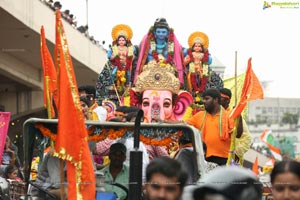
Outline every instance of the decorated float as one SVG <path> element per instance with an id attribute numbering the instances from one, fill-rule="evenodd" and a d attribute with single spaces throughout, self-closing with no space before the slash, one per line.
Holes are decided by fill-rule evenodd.
<path id="1" fill-rule="evenodd" d="M 96 85 L 97 91 L 97 97 L 103 105 L 108 107 L 110 113 L 113 113 L 115 108 L 120 105 L 131 106 L 137 106 L 143 109 L 145 113 L 145 118 L 148 122 L 152 122 L 150 118 L 169 121 L 179 121 L 197 112 L 201 109 L 201 95 L 204 90 L 208 88 L 223 88 L 223 81 L 219 75 L 211 69 L 212 59 L 208 49 L 209 45 L 209 37 L 203 32 L 193 32 L 188 39 L 188 48 L 183 47 L 178 41 L 175 33 L 164 18 L 158 18 L 141 41 L 139 45 L 132 45 L 130 41 L 133 34 L 131 28 L 127 25 L 118 25 L 112 28 L 113 43 L 107 54 L 108 60 L 98 77 Z M 170 116 L 162 114 L 165 109 L 163 104 L 155 104 L 154 100 L 163 102 L 165 100 L 158 98 L 162 93 L 165 95 L 163 91 L 169 91 L 172 108 Z M 146 99 L 149 101 L 144 104 L 142 99 Z M 119 42 L 120 37 L 125 43 Z M 143 106 L 148 103 L 150 106 Z M 149 116 L 150 114 L 159 116 Z M 115 74 L 121 74 L 120 76 Z"/>

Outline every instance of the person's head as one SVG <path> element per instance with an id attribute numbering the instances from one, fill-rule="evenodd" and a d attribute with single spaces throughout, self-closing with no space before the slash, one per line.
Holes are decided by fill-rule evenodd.
<path id="1" fill-rule="evenodd" d="M 179 146 L 185 145 L 188 144 L 192 144 L 192 138 L 191 133 L 187 131 L 183 131 L 182 137 L 181 135 L 178 141 Z"/>
<path id="2" fill-rule="evenodd" d="M 114 114 L 115 118 L 117 118 L 124 122 L 126 121 L 126 117 L 127 113 L 126 114 L 128 106 L 118 106 L 116 109 Z"/>
<path id="3" fill-rule="evenodd" d="M 203 103 L 206 111 L 208 112 L 212 112 L 218 106 L 220 106 L 220 103 L 221 95 L 219 90 L 215 88 L 209 88 L 204 91 L 202 95 L 203 99 Z"/>
<path id="4" fill-rule="evenodd" d="M 80 102 L 82 109 L 82 111 L 85 117 L 87 118 L 89 111 L 89 105 L 88 107 L 89 102 L 86 97 L 87 96 L 80 96 Z"/>
<path id="5" fill-rule="evenodd" d="M 146 169 L 146 190 L 145 194 L 148 200 L 155 200 L 159 199 L 166 200 L 180 200 L 183 190 L 188 178 L 187 173 L 183 169 L 180 162 L 169 157 L 158 157 L 151 161 L 148 165 Z"/>
<path id="6" fill-rule="evenodd" d="M 155 37 L 162 40 L 162 39 L 166 39 L 169 33 L 169 26 L 165 18 L 157 18 L 154 24 L 154 31 Z"/>
<path id="7" fill-rule="evenodd" d="M 126 158 L 126 153 L 127 149 L 125 145 L 122 143 L 118 143 L 118 142 L 111 145 L 109 151 L 110 167 L 114 167 L 118 168 L 122 167 L 124 162 Z"/>
<path id="8" fill-rule="evenodd" d="M 87 99 L 89 103 L 88 104 L 89 107 L 93 105 L 95 102 L 96 90 L 95 86 L 89 85 L 82 85 L 78 87 L 78 90 L 79 96 L 86 96 Z"/>
<path id="9" fill-rule="evenodd" d="M 5 169 L 5 178 L 15 180 L 17 178 L 18 174 L 18 170 L 16 166 L 12 165 L 8 165 Z"/>
<path id="10" fill-rule="evenodd" d="M 201 184 L 192 191 L 194 200 L 207 200 L 211 199 L 224 200 L 240 200 L 244 199 L 251 200 L 258 200 L 262 198 L 262 184 L 258 180 L 251 170 L 245 168 L 237 167 L 232 167 L 222 166 L 224 167 L 219 167 L 213 170 L 203 178 L 201 180 Z"/>
<path id="11" fill-rule="evenodd" d="M 11 141 L 8 135 L 7 134 L 6 139 L 5 148 L 10 148 Z"/>
<path id="12" fill-rule="evenodd" d="M 232 95 L 231 90 L 227 88 L 222 88 L 220 89 L 221 97 L 220 104 L 226 109 L 227 109 L 230 103 L 230 102 Z"/>
<path id="13" fill-rule="evenodd" d="M 296 161 L 291 160 L 289 161 L 282 161 L 278 163 L 276 163 L 271 173 L 272 192 L 275 200 L 283 199 L 292 200 L 299 200 L 300 198 L 300 163 Z"/>
<path id="14" fill-rule="evenodd" d="M 272 194 L 267 194 L 265 199 L 268 200 L 274 200 L 274 198 Z"/>

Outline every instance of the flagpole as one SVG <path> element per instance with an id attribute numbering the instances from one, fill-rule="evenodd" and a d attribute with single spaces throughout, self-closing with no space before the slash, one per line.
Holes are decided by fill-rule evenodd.
<path id="1" fill-rule="evenodd" d="M 46 98 L 47 104 L 47 111 L 48 119 L 51 119 L 52 118 L 51 113 L 51 105 L 50 98 L 49 83 L 49 76 L 46 76 L 44 81 L 45 81 Z"/>
<path id="2" fill-rule="evenodd" d="M 235 90 L 235 102 L 234 104 L 236 107 L 237 103 L 237 98 L 238 100 L 237 93 L 237 51 L 235 51 L 235 88 L 234 86 Z"/>

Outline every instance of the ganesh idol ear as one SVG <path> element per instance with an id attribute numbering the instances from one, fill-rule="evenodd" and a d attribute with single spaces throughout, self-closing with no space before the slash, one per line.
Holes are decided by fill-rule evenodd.
<path id="1" fill-rule="evenodd" d="M 131 88 L 129 91 L 130 100 L 129 100 L 130 102 L 130 106 L 133 106 L 140 107 L 141 103 L 141 96 L 142 94 L 136 91 L 135 88 Z"/>
<path id="2" fill-rule="evenodd" d="M 185 112 L 189 105 L 193 103 L 193 98 L 191 94 L 189 92 L 185 91 L 181 90 L 183 91 L 179 91 L 178 95 L 176 99 L 174 109 L 173 108 L 174 115 L 177 121 L 178 120 L 182 120 L 183 116 L 184 116 Z"/>

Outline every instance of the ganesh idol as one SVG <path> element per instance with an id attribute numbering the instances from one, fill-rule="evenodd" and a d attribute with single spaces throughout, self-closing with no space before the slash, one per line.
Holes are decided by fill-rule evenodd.
<path id="1" fill-rule="evenodd" d="M 143 66 L 143 72 L 138 75 L 136 82 L 135 87 L 131 89 L 130 93 L 130 98 L 131 106 L 139 106 L 144 112 L 144 121 L 149 123 L 152 122 L 173 122 L 180 121 L 184 114 L 187 107 L 193 102 L 193 98 L 191 94 L 186 91 L 180 90 L 180 79 L 176 76 L 177 72 L 175 65 L 166 64 L 152 60 L 148 64 Z"/>

